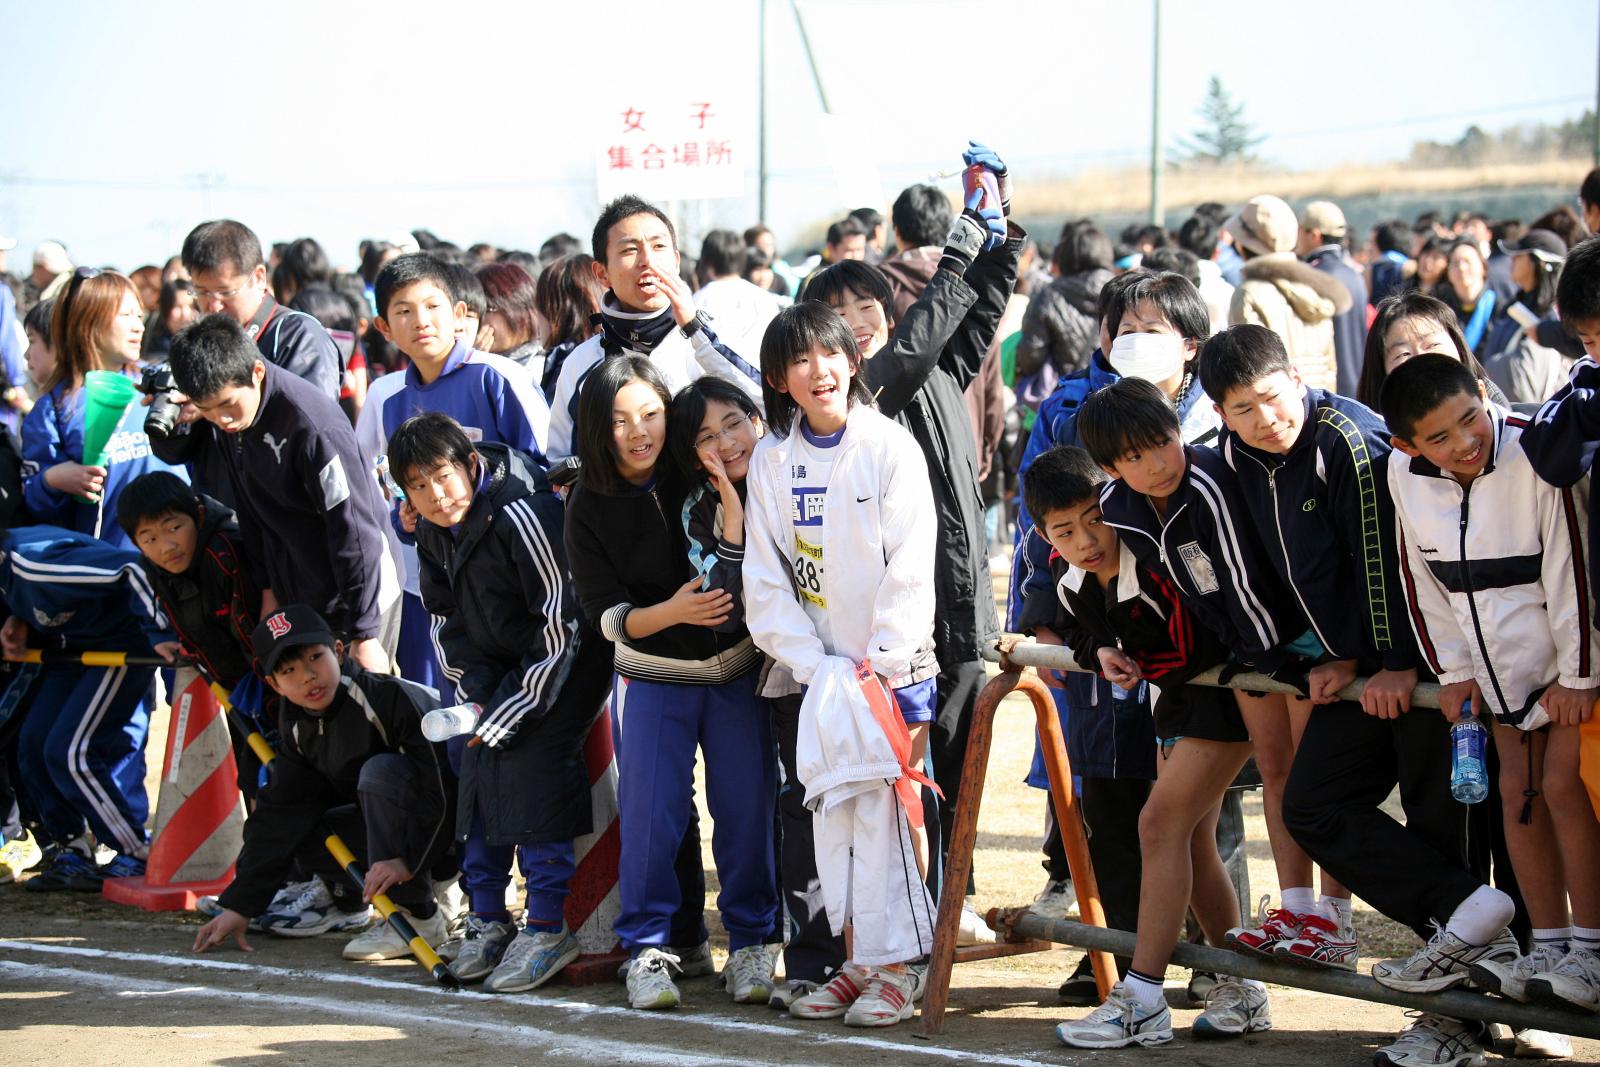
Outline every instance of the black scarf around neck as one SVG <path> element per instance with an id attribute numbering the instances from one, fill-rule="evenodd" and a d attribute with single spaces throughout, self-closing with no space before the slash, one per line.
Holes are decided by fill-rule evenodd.
<path id="1" fill-rule="evenodd" d="M 612 295 L 608 293 L 600 311 L 594 318 L 600 330 L 602 348 L 606 355 L 613 356 L 628 350 L 650 352 L 666 338 L 675 325 L 671 306 L 653 315 L 646 316 L 625 312 L 616 307 Z"/>

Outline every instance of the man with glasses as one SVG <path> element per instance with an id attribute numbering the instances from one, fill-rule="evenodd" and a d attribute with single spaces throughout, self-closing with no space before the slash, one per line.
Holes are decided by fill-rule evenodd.
<path id="1" fill-rule="evenodd" d="M 344 367 L 334 340 L 314 317 L 280 305 L 268 290 L 267 272 L 258 238 L 248 227 L 234 220 L 224 219 L 200 223 L 185 239 L 180 257 L 192 280 L 198 314 L 226 313 L 241 325 L 266 360 L 306 380 L 333 399 L 338 398 Z"/>

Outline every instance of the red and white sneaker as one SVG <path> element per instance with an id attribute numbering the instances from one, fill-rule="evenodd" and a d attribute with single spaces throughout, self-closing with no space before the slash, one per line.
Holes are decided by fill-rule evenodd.
<path id="1" fill-rule="evenodd" d="M 1250 955 L 1274 958 L 1274 948 L 1278 943 L 1295 940 L 1300 937 L 1300 924 L 1303 917 L 1282 908 L 1267 909 L 1268 898 L 1264 896 L 1258 908 L 1257 923 L 1255 927 L 1243 926 L 1230 929 L 1225 936 L 1225 942 L 1236 949 Z"/>
<path id="2" fill-rule="evenodd" d="M 788 1010 L 792 1017 L 803 1019 L 831 1019 L 843 1016 L 862 995 L 869 983 L 870 975 L 867 968 L 847 962 L 826 984 L 791 1001 Z"/>
<path id="3" fill-rule="evenodd" d="M 1299 925 L 1299 935 L 1291 940 L 1279 941 L 1271 948 L 1274 959 L 1309 967 L 1355 971 L 1358 956 L 1357 943 L 1353 929 L 1343 930 L 1338 924 L 1319 915 L 1296 915 Z"/>
<path id="4" fill-rule="evenodd" d="M 866 988 L 845 1013 L 845 1025 L 855 1027 L 888 1027 L 910 1018 L 914 1012 L 912 980 L 908 972 L 891 970 L 884 968 L 872 968 L 867 971 L 868 981 Z"/>

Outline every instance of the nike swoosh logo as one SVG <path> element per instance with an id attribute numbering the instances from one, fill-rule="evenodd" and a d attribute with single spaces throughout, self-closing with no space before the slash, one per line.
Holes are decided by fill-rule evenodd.
<path id="1" fill-rule="evenodd" d="M 873 498 L 870 495 L 865 497 L 857 497 L 856 502 L 860 503 L 869 501 Z"/>

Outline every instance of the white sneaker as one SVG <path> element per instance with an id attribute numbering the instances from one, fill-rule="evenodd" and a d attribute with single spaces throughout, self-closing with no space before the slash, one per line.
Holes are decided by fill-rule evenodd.
<path id="1" fill-rule="evenodd" d="M 1084 1049 L 1106 1049 L 1133 1046 L 1154 1046 L 1169 1043 L 1173 1037 L 1170 1012 L 1164 1002 L 1153 1010 L 1144 1008 L 1120 980 L 1113 986 L 1104 1002 L 1084 1018 L 1058 1024 L 1056 1031 L 1058 1039 L 1067 1046 Z"/>
<path id="2" fill-rule="evenodd" d="M 865 988 L 845 1012 L 844 1021 L 847 1026 L 876 1028 L 891 1026 L 912 1017 L 915 1011 L 911 978 L 906 972 L 877 967 L 866 970 L 868 980 Z"/>
<path id="3" fill-rule="evenodd" d="M 296 938 L 308 937 L 330 932 L 344 932 L 364 929 L 371 924 L 373 913 L 371 907 L 362 907 L 359 911 L 345 912 L 338 908 L 328 887 L 318 878 L 301 884 L 305 887 L 298 896 L 281 907 L 262 914 L 259 918 L 260 925 L 265 932 L 278 936 Z"/>
<path id="4" fill-rule="evenodd" d="M 564 925 L 553 930 L 524 927 L 508 946 L 500 963 L 486 981 L 485 988 L 492 992 L 511 993 L 529 991 L 545 983 L 581 954 L 580 944 Z"/>
<path id="5" fill-rule="evenodd" d="M 1473 983 L 1481 989 L 1524 1003 L 1528 1000 L 1526 987 L 1529 979 L 1555 969 L 1565 954 L 1552 946 L 1536 945 L 1531 953 L 1511 959 L 1496 957 L 1486 958 L 1470 966 L 1469 974 Z"/>
<path id="6" fill-rule="evenodd" d="M 0 885 L 16 881 L 20 875 L 38 863 L 44 855 L 30 831 L 23 830 L 22 836 L 8 840 L 0 849 Z"/>
<path id="7" fill-rule="evenodd" d="M 1270 1008 L 1266 991 L 1260 987 L 1231 976 L 1222 976 L 1207 998 L 1205 1010 L 1195 1019 L 1192 1030 L 1193 1036 L 1208 1038 L 1228 1038 L 1271 1029 Z"/>
<path id="8" fill-rule="evenodd" d="M 993 944 L 996 940 L 996 934 L 971 906 L 964 906 L 961 913 L 957 937 L 957 946 L 966 946 L 982 944 Z"/>
<path id="9" fill-rule="evenodd" d="M 1373 1062 L 1377 1067 L 1482 1067 L 1485 1061 L 1474 1030 L 1457 1020 L 1427 1012 L 1407 1012 L 1415 1021 L 1399 1034 L 1393 1043 L 1376 1051 Z"/>
<path id="10" fill-rule="evenodd" d="M 1471 967 L 1491 959 L 1509 963 L 1521 955 L 1520 948 L 1509 929 L 1504 928 L 1485 946 L 1470 945 L 1435 922 L 1435 932 L 1427 944 L 1408 957 L 1378 961 L 1372 966 L 1371 976 L 1383 986 L 1405 992 L 1422 993 L 1439 992 L 1467 981 Z"/>
<path id="11" fill-rule="evenodd" d="M 411 945 L 399 935 L 386 920 L 375 924 L 346 943 L 342 951 L 343 958 L 354 961 L 371 961 L 404 958 L 412 955 Z M 409 922 L 415 932 L 431 947 L 437 946 L 447 938 L 448 930 L 442 914 L 436 909 L 434 914 L 426 919 L 419 919 L 403 908 L 398 910 Z"/>
<path id="12" fill-rule="evenodd" d="M 668 946 L 663 951 L 677 958 L 678 962 L 677 976 L 682 979 L 688 979 L 715 975 L 717 971 L 714 958 L 711 952 L 709 942 L 703 941 L 696 945 L 688 948 Z M 618 968 L 617 975 L 618 981 L 626 982 L 632 959 L 622 961 Z"/>
<path id="13" fill-rule="evenodd" d="M 818 987 L 817 983 L 799 979 L 790 979 L 776 984 L 768 1000 L 768 1006 L 781 1011 L 788 1012 L 793 1002 L 799 998 L 815 991 Z"/>
<path id="14" fill-rule="evenodd" d="M 804 1019 L 831 1019 L 843 1016 L 854 1002 L 862 995 L 869 980 L 867 969 L 847 961 L 839 971 L 825 984 L 809 993 L 794 999 L 788 1008 L 792 1017 Z"/>
<path id="15" fill-rule="evenodd" d="M 673 980 L 673 974 L 679 971 L 679 957 L 654 947 L 642 950 L 630 963 L 627 976 L 627 987 L 631 1006 L 638 1009 L 655 1010 L 674 1008 L 681 1002 L 681 995 Z"/>
<path id="16" fill-rule="evenodd" d="M 1584 948 L 1572 948 L 1552 970 L 1529 979 L 1526 989 L 1530 999 L 1545 1005 L 1565 1010 L 1577 1009 L 1587 1012 L 1600 1011 L 1600 956 Z"/>
<path id="17" fill-rule="evenodd" d="M 1526 1029 L 1516 1032 L 1511 1053 L 1514 1058 L 1547 1059 L 1565 1059 L 1573 1056 L 1573 1047 L 1569 1038 L 1564 1035 L 1542 1030 Z"/>
<path id="18" fill-rule="evenodd" d="M 480 981 L 488 977 L 499 966 L 508 946 L 517 935 L 518 929 L 513 923 L 487 920 L 469 913 L 466 919 L 466 931 L 450 964 L 450 970 L 458 980 L 464 983 Z"/>
<path id="19" fill-rule="evenodd" d="M 1029 907 L 1029 912 L 1040 917 L 1053 920 L 1065 919 L 1077 916 L 1079 912 L 1075 890 L 1071 881 L 1066 879 L 1057 880 L 1051 879 Z"/>
<path id="20" fill-rule="evenodd" d="M 747 946 L 732 953 L 723 970 L 724 986 L 736 1003 L 769 1003 L 775 987 L 774 972 L 776 962 L 772 947 L 764 944 Z"/>

